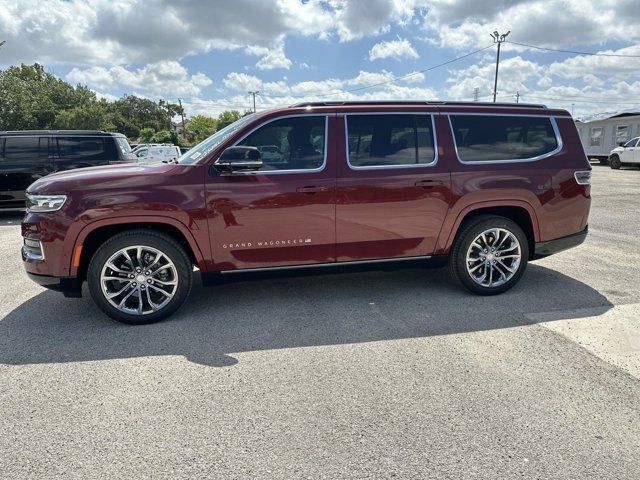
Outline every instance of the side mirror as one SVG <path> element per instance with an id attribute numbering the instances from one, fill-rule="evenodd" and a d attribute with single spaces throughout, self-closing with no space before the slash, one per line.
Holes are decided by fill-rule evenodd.
<path id="1" fill-rule="evenodd" d="M 260 151 L 256 147 L 244 146 L 235 146 L 227 148 L 223 151 L 220 157 L 214 164 L 217 169 L 228 172 L 247 170 L 256 170 L 261 168 L 263 164 Z"/>

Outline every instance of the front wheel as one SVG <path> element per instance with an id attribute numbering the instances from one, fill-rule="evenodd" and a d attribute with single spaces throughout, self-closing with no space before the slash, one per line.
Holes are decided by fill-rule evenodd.
<path id="1" fill-rule="evenodd" d="M 121 322 L 131 324 L 143 324 L 156 322 L 170 315 L 184 303 L 191 289 L 193 278 L 193 268 L 188 256 L 182 247 L 174 239 L 158 232 L 143 230 L 133 230 L 116 235 L 108 240 L 97 250 L 89 265 L 87 277 L 89 289 L 94 302 L 110 317 Z"/>
<path id="2" fill-rule="evenodd" d="M 525 270 L 529 256 L 529 247 L 527 237 L 519 226 L 513 221 L 504 217 L 489 215 L 483 215 L 466 222 L 457 236 L 451 251 L 449 262 L 449 271 L 451 276 L 472 292 L 481 295 L 493 295 L 501 293 L 513 287 L 521 278 Z"/>

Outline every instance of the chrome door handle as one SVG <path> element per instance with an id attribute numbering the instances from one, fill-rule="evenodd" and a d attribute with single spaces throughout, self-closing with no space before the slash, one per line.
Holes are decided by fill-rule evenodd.
<path id="1" fill-rule="evenodd" d="M 414 185 L 418 187 L 427 188 L 432 188 L 438 186 L 440 186 L 444 184 L 444 182 L 439 180 L 431 180 L 427 179 L 429 180 L 422 180 L 416 181 Z"/>
<path id="2" fill-rule="evenodd" d="M 311 194 L 319 192 L 324 192 L 329 190 L 329 188 L 324 186 L 305 186 L 303 187 L 299 187 L 295 190 L 299 193 L 302 193 Z"/>

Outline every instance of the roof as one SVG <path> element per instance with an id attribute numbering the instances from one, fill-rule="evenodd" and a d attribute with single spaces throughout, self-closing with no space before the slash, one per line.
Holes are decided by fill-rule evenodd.
<path id="1" fill-rule="evenodd" d="M 0 135 L 84 135 L 107 136 L 124 136 L 123 134 L 96 130 L 16 130 L 12 131 L 0 131 Z"/>
<path id="2" fill-rule="evenodd" d="M 614 112 L 604 112 L 583 117 L 578 118 L 577 121 L 582 123 L 586 123 L 595 121 L 599 121 L 617 118 L 632 116 L 640 116 L 640 109 L 636 110 L 626 110 Z"/>

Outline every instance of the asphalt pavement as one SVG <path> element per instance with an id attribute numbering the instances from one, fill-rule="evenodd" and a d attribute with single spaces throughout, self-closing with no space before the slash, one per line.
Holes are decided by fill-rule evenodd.
<path id="1" fill-rule="evenodd" d="M 483 298 L 468 293 L 449 281 L 444 270 L 419 269 L 251 280 L 208 288 L 196 286 L 188 303 L 170 321 L 135 328 L 112 322 L 94 306 L 86 291 L 83 299 L 66 299 L 29 282 L 20 263 L 20 216 L 3 215 L 0 222 L 0 478 L 168 478 L 283 478 L 449 478 L 640 479 L 640 169 L 613 170 L 595 165 L 590 234 L 583 246 L 531 264 L 519 285 L 504 295 Z"/>

